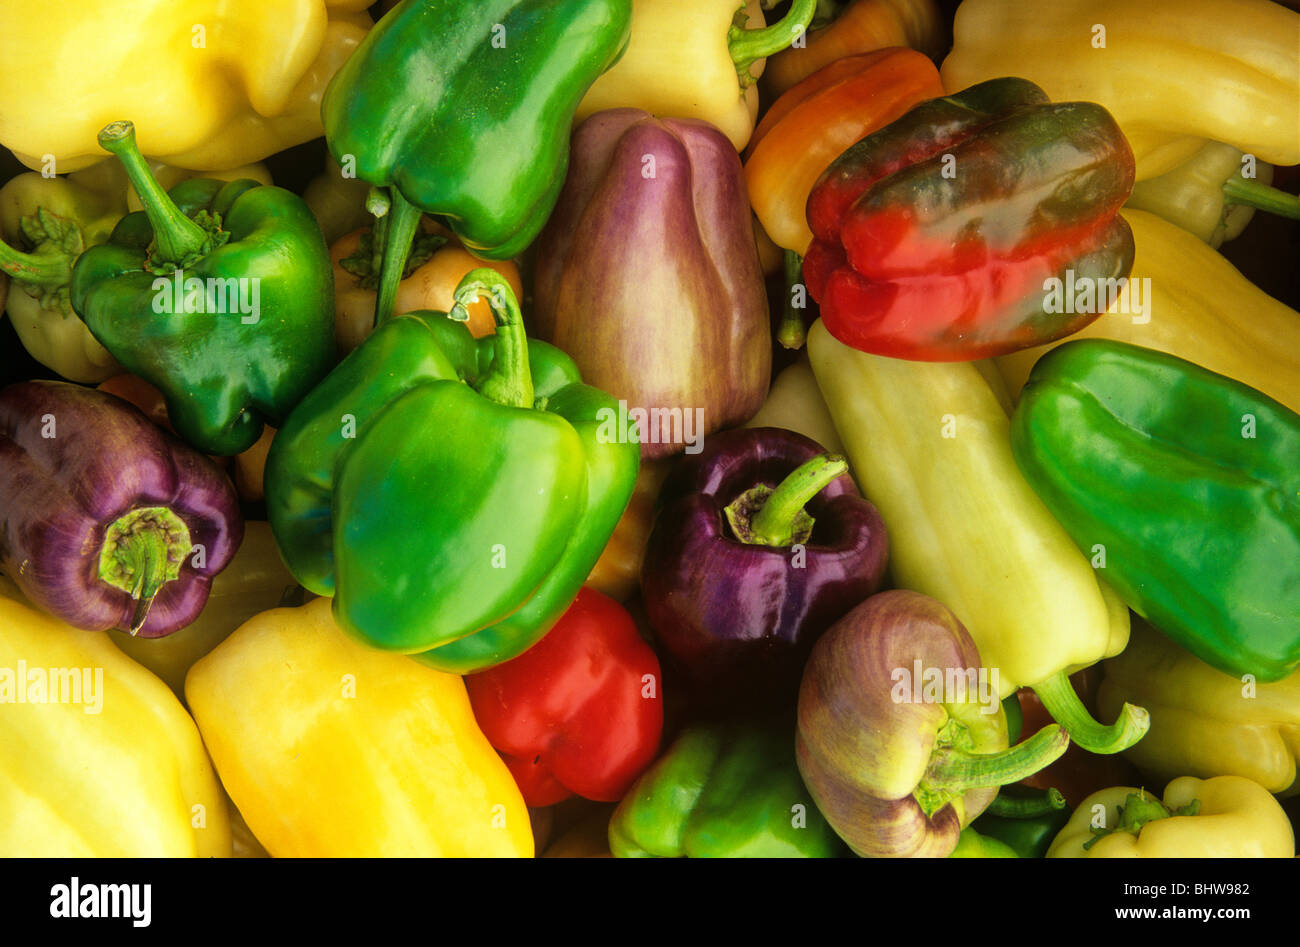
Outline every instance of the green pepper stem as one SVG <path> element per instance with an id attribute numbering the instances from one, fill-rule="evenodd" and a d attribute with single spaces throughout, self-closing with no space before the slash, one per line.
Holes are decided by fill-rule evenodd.
<path id="1" fill-rule="evenodd" d="M 1300 197 L 1254 180 L 1247 180 L 1238 175 L 1232 175 L 1224 185 L 1225 201 L 1229 204 L 1250 206 L 1274 214 L 1292 219 L 1300 219 Z"/>
<path id="2" fill-rule="evenodd" d="M 802 257 L 793 251 L 787 249 L 783 255 L 784 263 L 785 297 L 782 317 L 777 334 L 777 339 L 783 347 L 793 350 L 801 349 L 806 339 L 806 329 L 802 313 L 793 304 L 793 296 L 794 288 L 802 279 Z"/>
<path id="3" fill-rule="evenodd" d="M 1149 714 L 1144 708 L 1125 703 L 1121 709 L 1117 721 L 1109 726 L 1102 725 L 1093 718 L 1074 690 L 1066 673 L 1062 671 L 1052 677 L 1032 686 L 1048 714 L 1067 730 L 1072 741 L 1088 752 L 1105 755 L 1117 753 L 1130 747 L 1143 737 L 1150 725 Z"/>
<path id="4" fill-rule="evenodd" d="M 755 80 L 748 70 L 752 63 L 789 47 L 797 35 L 807 29 L 818 6 L 817 0 L 793 0 L 790 9 L 782 19 L 761 29 L 747 30 L 742 26 L 734 25 L 728 30 L 727 42 L 731 56 L 736 65 L 741 88 L 748 88 Z"/>
<path id="5" fill-rule="evenodd" d="M 192 548 L 188 527 L 178 515 L 164 506 L 132 509 L 107 527 L 100 555 L 98 577 L 109 585 L 129 593 L 136 602 L 130 630 L 131 635 L 137 634 L 144 624 L 153 601 L 164 584 L 178 577 L 181 564 Z"/>
<path id="6" fill-rule="evenodd" d="M 789 546 L 793 541 L 796 517 L 819 492 L 847 470 L 847 461 L 840 455 L 820 455 L 809 460 L 790 473 L 773 491 L 750 521 L 748 537 L 738 537 L 747 543 L 778 547 Z M 810 529 L 813 521 L 809 516 L 805 525 Z"/>
<path id="7" fill-rule="evenodd" d="M 467 306 L 480 298 L 486 298 L 493 315 L 496 331 L 493 339 L 495 358 L 475 389 L 482 395 L 502 405 L 531 408 L 534 404 L 534 390 L 529 362 L 527 339 L 518 302 L 507 280 L 493 268 L 481 267 L 466 274 L 455 291 L 454 304 L 447 316 L 459 322 L 469 321 Z"/>
<path id="8" fill-rule="evenodd" d="M 950 746 L 935 750 L 920 787 L 927 793 L 953 797 L 973 789 L 1000 786 L 1019 781 L 1043 769 L 1061 756 L 1069 746 L 1070 736 L 1057 724 L 1049 724 L 1028 739 L 997 753 L 980 754 Z"/>
<path id="9" fill-rule="evenodd" d="M 382 240 L 383 252 L 379 286 L 376 302 L 374 325 L 378 327 L 393 316 L 398 288 L 406 265 L 406 261 L 423 212 L 404 197 L 395 185 L 389 188 L 390 207 L 387 213 L 379 217 L 376 227 L 382 226 L 382 234 L 377 228 L 374 234 L 374 240 Z"/>
<path id="10" fill-rule="evenodd" d="M 999 817 L 1011 819 L 1031 819 L 1041 817 L 1066 808 L 1066 799 L 1056 788 L 1050 788 L 1044 793 L 1038 793 L 1027 796 L 1009 796 L 1004 792 L 1000 792 L 989 805 L 985 812 Z"/>
<path id="11" fill-rule="evenodd" d="M 116 156 L 122 164 L 138 196 L 152 226 L 154 237 L 153 259 L 164 264 L 179 265 L 188 258 L 200 253 L 209 242 L 209 234 L 181 211 L 155 179 L 137 145 L 133 123 L 126 121 L 112 122 L 99 132 L 98 141 L 104 150 Z"/>
<path id="12" fill-rule="evenodd" d="M 67 286 L 71 282 L 72 261 L 67 253 L 56 248 L 43 249 L 32 253 L 22 253 L 0 240 L 0 271 L 8 275 L 17 283 L 46 287 Z"/>

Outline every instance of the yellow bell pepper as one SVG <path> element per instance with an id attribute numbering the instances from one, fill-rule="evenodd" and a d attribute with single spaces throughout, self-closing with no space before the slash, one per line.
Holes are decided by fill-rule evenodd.
<path id="1" fill-rule="evenodd" d="M 1141 619 L 1134 618 L 1129 646 L 1118 656 L 1104 663 L 1105 677 L 1098 691 L 1098 708 L 1103 714 L 1112 713 L 1126 700 L 1142 704 L 1151 713 L 1151 727 L 1146 737 L 1124 754 L 1145 773 L 1165 782 L 1179 774 L 1203 777 L 1234 775 L 1248 778 L 1275 794 L 1292 795 L 1300 791 L 1296 780 L 1300 746 L 1300 670 L 1273 684 L 1244 680 L 1211 668 Z"/>
<path id="2" fill-rule="evenodd" d="M 96 135 L 109 121 L 134 121 L 141 152 L 185 169 L 230 169 L 256 161 L 323 134 L 319 107 L 325 86 L 370 27 L 366 0 L 266 0 L 253 4 L 233 4 L 220 0 L 86 0 L 53 6 L 46 0 L 8 0 L 0 6 L 0 101 L 7 103 L 0 115 L 0 142 L 31 168 L 67 173 L 104 159 Z"/>
<path id="3" fill-rule="evenodd" d="M 1166 352 L 1247 384 L 1300 413 L 1300 314 L 1256 288 L 1226 259 L 1195 236 L 1172 223 L 1144 211 L 1125 209 L 1123 213 L 1133 232 L 1137 252 L 1129 280 L 1109 311 L 1069 338 L 1001 357 L 995 361 L 1009 388 L 1017 396 L 1037 359 L 1054 346 L 1073 339 L 1110 338 Z"/>
<path id="4" fill-rule="evenodd" d="M 807 336 L 810 362 L 861 491 L 878 507 L 890 535 L 890 573 L 895 584 L 930 596 L 946 604 L 970 632 L 986 668 L 997 669 L 999 697 L 1006 698 L 1021 686 L 1033 686 L 1050 713 L 1081 746 L 1094 752 L 1116 752 L 1140 738 L 1147 725 L 1145 710 L 1127 705 L 1112 728 L 1094 722 L 1067 682 L 1068 674 L 1123 651 L 1128 639 L 1128 610 L 1105 584 L 1021 474 L 1011 453 L 1008 410 L 977 366 L 971 363 L 916 362 L 861 353 L 835 340 L 818 319 Z"/>
<path id="5" fill-rule="evenodd" d="M 1300 59 L 1297 55 L 1300 15 L 1270 0 L 1058 0 L 1030 4 L 1019 0 L 964 0 L 954 22 L 954 47 L 940 69 L 945 88 L 951 93 L 989 79 L 1015 74 L 1040 85 L 1053 101 L 1088 101 L 1101 104 L 1115 117 L 1134 151 L 1138 181 L 1164 174 L 1193 155 L 1207 139 L 1223 142 L 1278 166 L 1300 163 Z"/>
<path id="6" fill-rule="evenodd" d="M 751 59 L 740 51 L 759 39 L 755 32 L 766 28 L 759 0 L 701 0 L 685 5 L 678 0 L 635 0 L 629 42 L 623 56 L 591 86 L 575 114 L 578 122 L 598 111 L 614 108 L 638 108 L 657 116 L 700 119 L 717 126 L 740 152 L 752 134 L 759 106 L 757 81 L 765 65 L 765 57 Z M 766 32 L 774 51 L 787 47 L 810 21 L 816 5 L 810 0 L 796 0 L 789 15 Z"/>
<path id="7" fill-rule="evenodd" d="M 1047 851 L 1047 857 L 1144 858 L 1292 858 L 1295 854 L 1294 832 L 1283 809 L 1265 788 L 1241 776 L 1225 775 L 1206 780 L 1185 776 L 1171 781 L 1164 792 L 1162 808 L 1170 814 L 1162 815 L 1157 800 L 1139 788 L 1113 787 L 1091 794 L 1080 804 Z M 1108 831 L 1098 837 L 1093 828 Z M 1120 808 L 1128 809 L 1128 819 Z"/>
<path id="8" fill-rule="evenodd" d="M 223 783 L 256 838 L 275 857 L 482 856 L 533 856 L 533 841 L 528 812 L 511 774 L 475 723 L 462 678 L 437 671 L 401 655 L 368 648 L 351 640 L 334 624 L 329 598 L 320 598 L 299 609 L 275 609 L 253 618 L 189 670 L 185 693 Z"/>
<path id="9" fill-rule="evenodd" d="M 115 648 L 104 635 L 73 628 L 29 605 L 9 580 L 0 578 L 0 857 L 210 857 L 231 855 L 231 836 L 225 799 L 193 722 L 163 682 Z"/>

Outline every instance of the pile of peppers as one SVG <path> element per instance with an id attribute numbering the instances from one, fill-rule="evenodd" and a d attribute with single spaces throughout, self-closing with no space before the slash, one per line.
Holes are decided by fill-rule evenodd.
<path id="1" fill-rule="evenodd" d="M 38 29 L 40 3 L 0 4 L 0 359 L 0 856 L 305 857 L 1294 857 L 1300 770 L 1300 317 L 1292 261 L 1257 251 L 1300 227 L 1300 13 L 1272 0 L 697 0 L 322 0 L 208 7 L 98 0 Z"/>

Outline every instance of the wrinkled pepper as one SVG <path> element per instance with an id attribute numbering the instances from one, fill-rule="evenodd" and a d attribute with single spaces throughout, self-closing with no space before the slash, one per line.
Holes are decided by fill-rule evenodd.
<path id="1" fill-rule="evenodd" d="M 785 719 L 761 717 L 739 721 L 699 723 L 684 731 L 624 797 L 609 823 L 609 847 L 615 857 L 753 857 L 757 858 L 838 857 L 845 854 L 844 846 L 819 811 L 800 778 L 791 745 L 791 727 Z"/>
<path id="2" fill-rule="evenodd" d="M 0 6 L 0 100 L 11 104 L 0 118 L 0 142 L 30 168 L 74 171 L 102 160 L 96 134 L 107 120 L 131 114 L 140 125 L 143 152 L 184 169 L 228 169 L 258 161 L 322 134 L 320 97 L 331 76 L 352 53 L 371 25 L 367 0 L 269 0 L 250 5 L 211 0 L 85 0 L 54 10 L 42 0 L 13 0 Z"/>
<path id="3" fill-rule="evenodd" d="M 193 720 L 163 683 L 114 647 L 106 636 L 88 634 L 32 607 L 12 583 L 0 576 L 0 858 L 179 857 L 230 856 L 231 838 L 225 799 Z"/>
<path id="4" fill-rule="evenodd" d="M 517 301 L 501 275 L 486 267 L 469 273 L 457 291 L 452 316 L 465 317 L 463 306 L 483 296 L 491 300 L 497 332 L 478 341 L 443 312 L 403 314 L 383 324 L 300 404 L 273 442 L 265 476 L 268 514 L 286 563 L 299 581 L 314 593 L 334 596 L 334 614 L 344 629 L 375 647 L 415 654 L 439 669 L 464 673 L 508 660 L 537 642 L 569 606 L 601 552 L 631 496 L 640 460 L 634 430 L 616 430 L 617 404 L 605 393 L 583 384 L 571 359 L 547 344 L 525 339 Z"/>
<path id="5" fill-rule="evenodd" d="M 509 259 L 527 247 L 538 234 L 554 206 L 564 180 L 573 112 L 590 85 L 626 48 L 632 15 L 631 0 L 405 0 L 381 21 L 332 80 L 321 104 L 328 147 L 338 162 L 352 161 L 357 177 L 388 190 L 391 218 L 386 228 L 375 322 L 380 323 L 392 314 L 395 291 L 422 211 L 442 217 L 469 251 L 489 259 Z"/>
<path id="6" fill-rule="evenodd" d="M 1092 752 L 1117 752 L 1139 739 L 1148 721 L 1142 708 L 1128 707 L 1111 728 L 1098 725 L 1069 685 L 1068 673 L 1123 651 L 1128 635 L 1128 609 L 1104 583 L 1020 473 L 1012 454 L 1007 411 L 975 364 L 914 362 L 859 353 L 839 342 L 818 321 L 810 331 L 808 345 L 813 370 L 845 445 L 856 482 L 880 511 L 891 539 L 890 571 L 894 584 L 932 596 L 951 608 L 974 639 L 987 666 L 999 669 L 1000 696 L 1006 697 L 1023 685 L 1035 687 L 1054 719 L 1067 729 L 1072 740 Z"/>
<path id="7" fill-rule="evenodd" d="M 1300 415 L 1251 388 L 1168 354 L 1110 340 L 1071 341 L 1042 357 L 1029 376 L 1011 422 L 1011 449 L 1025 478 L 1072 539 L 1128 605 L 1202 660 L 1228 674 L 1250 674 L 1265 682 L 1281 680 L 1300 664 Z"/>
<path id="8" fill-rule="evenodd" d="M 1134 255 L 1133 235 L 1118 211 L 1133 187 L 1133 155 L 1113 118 L 1100 106 L 1087 102 L 1050 103 L 1040 88 L 1021 78 L 1000 78 L 924 103 L 850 147 L 825 170 L 808 197 L 807 217 L 814 239 L 802 266 L 809 293 L 820 305 L 823 324 L 839 341 L 873 354 L 928 361 L 971 360 L 994 356 L 1069 335 L 1096 318 L 1106 307 L 1057 306 L 1047 282 L 1106 286 L 1128 275 Z"/>
<path id="9" fill-rule="evenodd" d="M 1294 834 L 1284 811 L 1274 798 L 1260 785 L 1239 776 L 1224 775 L 1205 780 L 1187 776 L 1174 779 L 1165 789 L 1163 801 L 1136 787 L 1113 787 L 1087 797 L 1051 844 L 1046 857 L 1229 858 L 1257 857 L 1290 858 L 1295 856 Z"/>
<path id="10" fill-rule="evenodd" d="M 642 638 L 632 618 L 618 603 L 585 587 L 553 628 L 537 644 L 515 659 L 465 678 L 474 715 L 489 742 L 501 753 L 529 807 L 551 806 L 575 794 L 596 801 L 617 802 L 657 755 L 663 722 L 660 662 Z"/>
<path id="11" fill-rule="evenodd" d="M 1125 208 L 1138 248 L 1132 274 L 1109 311 L 1069 339 L 1108 338 L 1166 352 L 1255 388 L 1300 413 L 1300 314 L 1255 287 L 1227 260 L 1189 232 L 1151 213 Z M 1005 355 L 995 361 L 1012 394 L 1018 394 L 1035 363 L 1052 347 L 1068 340 Z"/>
<path id="12" fill-rule="evenodd" d="M 191 668 L 186 679 L 185 694 L 221 780 L 257 839 L 276 857 L 532 857 L 533 839 L 527 810 L 509 772 L 476 725 L 462 679 L 354 642 L 332 621 L 330 599 L 321 598 L 297 609 L 276 609 L 254 617 Z"/>
<path id="13" fill-rule="evenodd" d="M 1137 181 L 1161 175 L 1191 157 L 1207 139 L 1225 143 L 1277 166 L 1300 163 L 1300 58 L 1296 54 L 1300 14 L 1268 0 L 1065 0 L 1028 4 L 1017 0 L 964 0 L 955 17 L 953 49 L 940 68 L 946 89 L 954 90 L 1013 72 L 1041 86 L 1053 99 L 1097 102 L 1114 116 L 1136 156 Z"/>
<path id="14" fill-rule="evenodd" d="M 287 190 L 246 180 L 224 183 L 209 179 L 191 179 L 165 193 L 154 180 L 137 147 L 131 122 L 114 122 L 101 131 L 101 145 L 120 159 L 146 209 L 122 219 L 107 243 L 83 253 L 72 270 L 71 303 L 93 334 L 127 369 L 164 391 L 171 423 L 190 444 L 210 454 L 233 455 L 257 442 L 265 423 L 278 424 L 334 363 L 332 282 L 327 251 L 315 220 L 300 198 Z"/>
<path id="15" fill-rule="evenodd" d="M 765 230 L 779 247 L 805 254 L 813 238 L 806 219 L 808 196 L 819 177 L 836 158 L 865 136 L 894 121 L 918 103 L 944 94 L 937 69 L 925 55 L 907 48 L 890 48 L 838 60 L 809 76 L 775 101 L 757 126 L 746 153 L 745 170 L 746 184 L 754 210 Z"/>

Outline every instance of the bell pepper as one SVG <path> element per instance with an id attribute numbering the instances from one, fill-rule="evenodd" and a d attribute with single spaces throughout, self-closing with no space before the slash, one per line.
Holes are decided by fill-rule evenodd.
<path id="1" fill-rule="evenodd" d="M 646 547 L 653 524 L 655 506 L 661 486 L 672 464 L 667 460 L 642 462 L 628 505 L 584 584 L 622 603 L 635 595 L 639 589 Z"/>
<path id="2" fill-rule="evenodd" d="M 746 428 L 765 427 L 783 428 L 801 434 L 822 445 L 831 453 L 844 454 L 843 447 L 804 351 L 795 361 L 780 372 L 773 381 L 767 399 L 759 412 L 742 426 Z"/>
<path id="3" fill-rule="evenodd" d="M 329 149 L 338 162 L 352 161 L 357 177 L 388 190 L 392 219 L 386 228 L 375 324 L 391 316 L 397 284 L 422 211 L 443 217 L 468 250 L 487 259 L 511 259 L 531 243 L 547 220 L 564 181 L 573 113 L 590 84 L 625 50 L 632 13 L 630 0 L 405 0 L 381 21 L 327 87 L 321 108 Z"/>
<path id="4" fill-rule="evenodd" d="M 243 541 L 227 566 L 214 578 L 201 612 L 181 629 L 163 638 L 146 638 L 111 629 L 108 637 L 118 648 L 159 677 L 183 700 L 185 676 L 191 666 L 253 616 L 281 605 L 289 593 L 299 588 L 281 561 L 268 522 L 246 521 Z"/>
<path id="5" fill-rule="evenodd" d="M 529 807 L 551 806 L 575 794 L 596 801 L 617 802 L 657 755 L 663 722 L 661 667 L 653 651 L 642 639 L 632 619 L 617 602 L 585 587 L 553 628 L 536 645 L 514 659 L 466 678 L 468 694 L 476 719 L 488 740 L 502 754 Z"/>
<path id="6" fill-rule="evenodd" d="M 111 645 L 106 636 L 90 635 L 32 607 L 13 584 L 0 576 L 0 858 L 175 857 L 218 857 L 231 855 L 231 836 L 224 796 L 193 721 L 162 682 Z"/>
<path id="7" fill-rule="evenodd" d="M 856 854 L 874 857 L 947 857 L 953 850 L 963 829 L 990 804 L 999 787 L 1037 771 L 1064 753 L 1070 737 L 1053 723 L 1012 748 L 994 674 L 985 671 L 977 647 L 961 623 L 942 603 L 915 592 L 899 589 L 872 596 L 835 623 L 814 645 L 800 687 L 795 748 L 799 771 L 819 809 Z"/>
<path id="8" fill-rule="evenodd" d="M 951 91 L 1013 72 L 1041 86 L 1055 100 L 1074 99 L 1098 103 L 1112 113 L 1136 155 L 1136 180 L 1160 176 L 1192 156 L 1207 139 L 1224 142 L 1269 164 L 1300 164 L 1300 59 L 1295 54 L 1300 15 L 1268 0 L 1147 0 L 1139 4 L 1124 0 L 1054 0 L 1049 4 L 1025 4 L 1015 0 L 964 0 L 955 18 L 953 49 L 940 68 L 945 87 Z"/>
<path id="9" fill-rule="evenodd" d="M 202 609 L 213 577 L 227 565 L 242 540 L 243 525 L 234 491 L 227 478 L 205 458 L 153 425 L 140 411 L 113 396 L 63 382 L 25 382 L 0 390 L 0 505 L 0 567 L 36 605 L 76 627 L 97 631 L 117 627 L 148 638 L 166 635 L 193 621 Z"/>
<path id="10" fill-rule="evenodd" d="M 938 72 L 928 57 L 911 49 L 894 47 L 837 60 L 801 81 L 774 102 L 754 132 L 746 154 L 745 178 L 752 205 L 764 229 L 779 246 L 804 255 L 813 238 L 805 215 L 809 194 L 819 177 L 841 153 L 867 135 L 893 122 L 920 102 L 944 95 Z"/>
<path id="11" fill-rule="evenodd" d="M 950 858 L 1011 858 L 1020 857 L 1014 849 L 1004 842 L 991 836 L 980 835 L 973 827 L 966 827 L 960 833 L 956 846 L 948 856 Z"/>
<path id="12" fill-rule="evenodd" d="M 752 132 L 759 105 L 757 78 L 761 75 L 766 57 L 787 47 L 801 36 L 815 13 L 816 0 L 794 0 L 783 19 L 767 26 L 758 0 L 703 0 L 686 8 L 674 0 L 638 0 L 634 5 L 627 51 L 608 71 L 594 82 L 579 106 L 575 118 L 581 122 L 598 111 L 633 107 L 661 117 L 698 119 L 718 127 L 738 152 L 744 148 Z"/>
<path id="13" fill-rule="evenodd" d="M 1300 756 L 1300 670 L 1272 684 L 1230 676 L 1207 665 L 1141 619 L 1135 619 L 1128 649 L 1103 664 L 1105 675 L 1097 696 L 1103 712 L 1126 698 L 1139 701 L 1151 711 L 1152 725 L 1147 737 L 1124 754 L 1145 772 L 1163 781 L 1179 773 L 1201 777 L 1232 775 L 1248 778 L 1273 793 L 1297 794 L 1297 760 Z"/>
<path id="14" fill-rule="evenodd" d="M 703 452 L 680 461 L 664 484 L 643 567 L 642 588 L 647 615 L 660 643 L 700 692 L 733 703 L 741 693 L 771 702 L 794 696 L 806 657 L 819 635 L 882 585 L 889 544 L 880 514 L 851 481 L 844 458 L 826 454 L 818 444 L 798 434 L 774 427 L 721 432 L 710 437 Z"/>
<path id="15" fill-rule="evenodd" d="M 1100 563 L 1107 581 L 1127 604 L 1206 663 L 1233 675 L 1250 674 L 1265 682 L 1281 680 L 1300 664 L 1300 415 L 1253 389 L 1171 355 L 1111 340 L 1093 339 L 1069 342 L 1044 356 L 1031 372 L 1011 422 L 1011 449 L 1023 475 L 1080 549 Z"/>
<path id="16" fill-rule="evenodd" d="M 1295 843 L 1291 825 L 1279 804 L 1264 788 L 1243 777 L 1227 775 L 1204 780 L 1184 775 L 1167 785 L 1162 801 L 1138 788 L 1121 786 L 1100 791 L 1085 799 L 1053 842 L 1046 857 L 1139 858 L 1290 858 L 1295 856 Z"/>
<path id="17" fill-rule="evenodd" d="M 472 271 L 457 289 L 452 315 L 464 319 L 463 306 L 484 295 L 491 300 L 497 332 L 479 341 L 441 312 L 400 315 L 382 325 L 300 404 L 273 442 L 265 474 L 268 514 L 286 563 L 299 582 L 315 593 L 335 596 L 335 616 L 346 630 L 373 646 L 414 654 L 439 669 L 465 673 L 508 660 L 529 648 L 557 621 L 579 590 L 629 500 L 639 465 L 635 431 L 616 429 L 617 405 L 607 394 L 582 384 L 572 361 L 551 346 L 526 339 L 514 294 L 499 273 L 487 268 Z"/>
<path id="18" fill-rule="evenodd" d="M 333 364 L 332 287 L 327 251 L 312 215 L 298 195 L 246 179 L 228 183 L 196 178 L 165 192 L 155 183 L 136 146 L 132 123 L 116 122 L 101 131 L 101 145 L 122 162 L 146 210 L 123 218 L 107 244 L 90 249 L 78 259 L 72 275 L 71 304 L 100 342 L 129 370 L 165 392 L 170 420 L 187 442 L 208 453 L 232 455 L 252 447 L 266 422 L 277 425 Z"/>
<path id="19" fill-rule="evenodd" d="M 324 170 L 310 181 L 303 191 L 303 199 L 319 223 L 326 243 L 331 246 L 340 238 L 352 231 L 367 227 L 374 221 L 366 204 L 372 187 L 369 183 L 354 176 L 344 176 L 343 171 L 333 157 L 327 153 Z"/>
<path id="20" fill-rule="evenodd" d="M 1255 388 L 1300 413 L 1300 314 L 1256 288 L 1227 260 L 1189 232 L 1148 212 L 1125 208 L 1138 250 L 1132 274 L 1109 312 L 1070 338 L 1104 338 L 1127 342 L 1175 355 Z M 1018 394 L 1035 363 L 1057 342 L 997 358 L 997 365 L 1012 392 Z"/>
<path id="21" fill-rule="evenodd" d="M 717 128 L 689 119 L 656 119 L 641 111 L 618 108 L 592 116 L 574 132 L 572 164 L 556 209 L 538 243 L 534 275 L 533 331 L 571 355 L 589 382 L 624 402 L 623 411 L 638 422 L 643 457 L 649 459 L 700 449 L 700 438 L 748 419 L 763 404 L 771 374 L 770 315 L 739 158 Z"/>
<path id="22" fill-rule="evenodd" d="M 1116 752 L 1140 738 L 1148 721 L 1142 708 L 1128 707 L 1112 727 L 1100 727 L 1068 684 L 1068 673 L 1123 651 L 1128 635 L 1128 610 L 1104 583 L 1020 473 L 1012 456 L 1008 413 L 978 368 L 970 363 L 922 363 L 869 355 L 840 344 L 818 321 L 810 332 L 808 343 L 812 367 L 845 446 L 857 484 L 881 511 L 891 542 L 889 571 L 895 586 L 916 590 L 944 602 L 971 633 L 988 667 L 998 668 L 1002 698 L 1024 685 L 1034 687 L 1055 719 L 1069 731 L 1072 740 L 1091 752 Z"/>
<path id="23" fill-rule="evenodd" d="M 820 305 L 823 324 L 839 341 L 873 354 L 929 361 L 971 360 L 1002 354 L 1073 333 L 1105 311 L 1105 306 L 1057 306 L 1047 289 L 1050 279 L 1105 288 L 1128 275 L 1134 252 L 1132 233 L 1118 212 L 1133 186 L 1133 157 L 1118 127 L 1106 110 L 1089 102 L 1050 103 L 1040 88 L 1020 78 L 999 78 L 920 105 L 846 150 L 821 175 L 808 198 L 807 217 L 814 239 L 802 266 L 809 292 Z"/>
<path id="24" fill-rule="evenodd" d="M 74 171 L 101 160 L 96 133 L 114 115 L 133 115 L 141 127 L 142 151 L 184 169 L 229 169 L 254 162 L 321 135 L 320 97 L 326 84 L 371 27 L 366 0 L 270 0 L 252 5 L 234 5 L 216 0 L 86 0 L 55 10 L 41 0 L 15 0 L 0 7 L 0 100 L 11 104 L 0 118 L 0 142 L 30 168 Z"/>
<path id="25" fill-rule="evenodd" d="M 1060 794 L 1045 799 L 1039 795 L 1032 798 L 1021 796 L 1011 797 L 1012 802 L 999 811 L 1006 814 L 996 814 L 993 805 L 972 823 L 972 828 L 986 840 L 1003 844 L 1019 858 L 1044 858 L 1054 838 L 1070 819 L 1071 811 Z M 1007 790 L 1003 790 L 994 802 L 1003 801 Z"/>
<path id="26" fill-rule="evenodd" d="M 614 857 L 685 857 L 824 858 L 845 855 L 843 844 L 817 808 L 800 778 L 791 748 L 790 727 L 785 718 L 764 716 L 737 721 L 698 723 L 684 731 L 626 795 L 609 822 L 609 845 Z"/>
<path id="27" fill-rule="evenodd" d="M 1221 142 L 1208 141 L 1188 160 L 1162 175 L 1137 183 L 1126 206 L 1155 213 L 1187 230 L 1216 249 L 1242 232 L 1258 209 L 1300 220 L 1300 199 L 1270 186 L 1274 172 L 1270 165 L 1256 163 L 1253 177 L 1245 178 L 1242 152 Z"/>
<path id="28" fill-rule="evenodd" d="M 533 839 L 527 809 L 507 769 L 476 725 L 462 679 L 353 642 L 332 620 L 330 599 L 321 598 L 297 609 L 276 609 L 254 617 L 189 670 L 185 694 L 222 782 L 258 840 L 276 857 L 410 857 L 533 856 Z"/>

